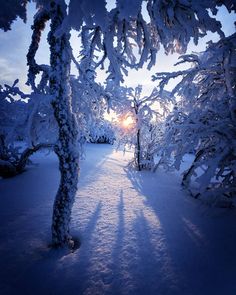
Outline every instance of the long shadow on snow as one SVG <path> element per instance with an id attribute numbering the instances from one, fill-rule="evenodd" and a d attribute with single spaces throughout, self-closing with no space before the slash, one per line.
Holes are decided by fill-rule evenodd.
<path id="1" fill-rule="evenodd" d="M 112 269 L 103 283 L 109 285 L 109 288 L 103 294 L 113 294 L 111 295 L 130 294 L 140 295 L 147 294 L 151 295 L 162 294 L 175 294 L 175 283 L 173 275 L 168 264 L 168 256 L 164 253 L 162 248 L 159 254 L 152 240 L 152 234 L 150 227 L 141 209 L 136 215 L 132 228 L 132 232 L 127 233 L 127 228 L 125 222 L 125 211 L 124 194 L 123 189 L 120 189 L 119 202 L 117 206 L 118 212 L 118 221 L 115 241 L 112 253 Z M 169 291 L 165 289 L 167 284 L 169 285 Z M 169 271 L 169 275 L 165 275 L 165 271 Z"/>
<path id="2" fill-rule="evenodd" d="M 104 283 L 104 284 L 108 284 L 110 285 L 106 293 L 107 294 L 122 294 L 122 283 L 124 279 L 123 277 L 122 256 L 122 252 L 124 244 L 125 225 L 124 212 L 124 204 L 123 189 L 120 190 L 119 198 L 119 202 L 117 206 L 118 214 L 118 222 L 116 232 L 117 232 L 115 240 L 115 242 L 111 256 L 112 256 L 112 269 L 110 269 L 110 276 L 108 276 L 108 278 L 103 279 Z M 115 280 L 112 281 L 108 279 L 111 277 Z"/>
<path id="3" fill-rule="evenodd" d="M 172 267 L 169 261 L 168 253 L 166 253 L 165 245 L 163 245 L 163 240 L 160 234 L 158 228 L 155 233 L 151 228 L 148 220 L 145 216 L 143 209 L 136 213 L 136 218 L 133 225 L 133 229 L 135 232 L 137 240 L 137 267 L 134 267 L 132 276 L 135 283 L 134 294 L 138 295 L 147 294 L 153 295 L 156 294 L 176 294 L 176 286 L 175 277 L 172 272 Z M 155 244 L 153 239 L 155 234 L 161 239 Z"/>
<path id="4" fill-rule="evenodd" d="M 145 171 L 135 171 L 130 167 L 126 167 L 125 171 L 133 186 L 144 198 L 143 201 L 156 215 L 160 222 L 162 234 L 166 247 L 166 253 L 170 258 L 169 264 L 171 265 L 175 275 L 176 280 L 176 293 L 172 292 L 170 294 L 190 294 L 192 295 L 223 294 L 231 295 L 236 294 L 236 287 L 234 275 L 236 272 L 236 258 L 234 245 L 236 241 L 236 232 L 235 211 L 224 210 L 216 211 L 203 211 L 198 202 L 192 199 L 183 192 L 180 186 L 180 182 L 174 173 L 165 173 L 158 170 L 156 174 Z M 148 226 L 142 214 L 138 220 L 139 227 L 146 227 L 148 233 Z M 145 246 L 145 241 L 141 247 L 141 241 L 140 240 L 140 248 Z M 162 294 L 169 294 L 168 290 L 165 292 Z M 148 242 L 149 236 L 145 238 Z"/>
<path id="5" fill-rule="evenodd" d="M 75 253 L 70 256 L 66 257 L 67 263 L 63 266 L 63 270 L 66 271 L 67 275 L 65 278 L 67 283 L 63 285 L 61 289 L 65 291 L 60 294 L 83 294 L 86 290 L 86 289 L 90 287 L 90 282 L 88 274 L 90 269 L 93 265 L 93 263 L 91 260 L 95 250 L 93 246 L 96 242 L 93 238 L 93 234 L 96 229 L 96 226 L 100 217 L 102 207 L 102 203 L 103 202 L 99 201 L 96 208 L 91 216 L 89 221 L 81 233 L 81 246 Z M 73 269 L 73 273 L 69 271 L 71 267 Z M 75 265 L 79 265 L 77 269 L 74 268 Z"/>
<path id="6" fill-rule="evenodd" d="M 91 215 L 90 211 L 91 207 L 87 206 L 87 202 L 91 202 L 93 198 L 89 194 L 87 199 L 81 198 L 80 192 L 85 188 L 91 186 L 91 184 L 96 182 L 99 177 L 103 172 L 103 165 L 114 151 L 113 146 L 105 144 L 87 144 L 87 150 L 89 150 L 89 156 L 87 155 L 85 159 L 81 163 L 81 174 L 79 178 L 78 189 L 76 195 L 75 200 L 72 211 L 71 231 L 72 235 L 76 237 L 79 236 L 83 236 L 83 229 L 84 225 L 80 222 L 85 220 L 87 216 Z M 104 147 L 98 153 L 96 148 L 100 146 Z M 96 196 L 96 192 L 94 190 L 90 192 Z"/>
<path id="7" fill-rule="evenodd" d="M 85 154 L 85 158 L 81 162 L 81 174 L 79 180 L 78 189 L 78 193 L 80 188 L 84 187 L 90 183 L 91 181 L 94 182 L 100 174 L 102 169 L 103 163 L 110 157 L 108 156 L 114 152 L 114 147 L 108 144 L 87 144 L 85 150 L 88 150 Z M 99 146 L 103 147 L 99 153 L 97 147 L 100 147 Z M 89 155 L 87 155 L 89 150 L 90 151 Z"/>
<path id="8" fill-rule="evenodd" d="M 19 267 L 14 269 L 9 279 L 10 271 L 3 285 L 4 295 L 17 294 L 31 295 L 32 294 L 38 295 L 45 294 L 54 294 L 56 289 L 56 295 L 72 294 L 73 295 L 82 294 L 89 286 L 90 282 L 85 280 L 88 278 L 87 273 L 91 265 L 90 258 L 93 250 L 92 245 L 92 236 L 99 218 L 101 207 L 101 201 L 96 205 L 96 209 L 92 215 L 82 234 L 83 238 L 81 248 L 74 253 L 72 253 L 68 250 L 64 249 L 60 250 L 61 249 L 56 250 L 48 248 L 41 248 L 32 254 L 25 255 L 24 260 L 20 261 Z M 71 272 L 71 268 L 74 270 L 74 264 L 79 263 L 80 267 L 76 271 Z"/>
<path id="9" fill-rule="evenodd" d="M 57 250 L 48 250 L 47 244 L 50 240 L 50 227 L 53 199 L 56 192 L 59 180 L 59 172 L 54 170 L 59 166 L 57 160 L 53 156 L 53 162 L 44 159 L 40 165 L 30 167 L 29 171 L 31 175 L 32 198 L 27 197 L 29 188 L 24 187 L 24 178 L 27 182 L 27 171 L 23 174 L 13 179 L 1 180 L 1 186 L 7 191 L 7 185 L 22 188 L 16 193 L 17 198 L 21 198 L 21 202 L 17 201 L 16 205 L 14 203 L 15 199 L 11 199 L 13 204 L 11 208 L 5 208 L 2 212 L 4 213 L 1 225 L 1 234 L 6 242 L 0 246 L 1 254 L 1 269 L 0 294 L 53 294 L 53 286 L 61 285 L 62 290 L 61 294 L 67 293 L 63 286 L 68 284 L 67 289 L 70 289 L 71 275 L 69 270 L 64 267 L 63 260 L 72 258 L 75 254 L 68 255 L 68 252 Z M 84 230 L 81 234 L 82 238 L 82 244 L 85 240 L 86 247 L 89 248 L 90 240 L 98 218 L 101 207 L 100 202 L 95 209 L 94 213 L 89 216 L 89 220 Z M 83 255 L 88 250 L 82 245 L 79 251 L 85 271 L 88 269 L 89 261 L 89 255 Z M 110 146 L 106 150 L 93 158 L 92 164 L 98 166 L 102 164 L 100 159 L 107 155 L 107 150 L 113 151 Z M 52 174 L 52 179 L 48 179 L 47 175 L 42 174 L 42 168 L 45 169 L 45 166 L 49 167 Z M 44 284 L 52 286 L 52 291 L 46 290 L 43 283 L 50 280 L 50 284 Z M 90 173 L 94 175 L 94 171 L 86 170 Z M 6 198 L 10 198 L 13 196 L 6 194 Z M 72 294 L 79 294 L 75 291 L 71 290 Z M 30 219 L 35 220 L 31 225 Z M 39 274 L 38 278 L 33 274 Z M 17 228 L 17 232 L 12 230 Z M 82 286 L 78 283 L 78 288 Z M 28 235 L 24 234 L 27 230 Z M 83 277 L 85 273 L 80 275 Z M 42 197 L 39 192 L 42 192 Z M 58 275 L 56 278 L 55 273 Z M 20 206 L 17 206 L 19 202 Z"/>

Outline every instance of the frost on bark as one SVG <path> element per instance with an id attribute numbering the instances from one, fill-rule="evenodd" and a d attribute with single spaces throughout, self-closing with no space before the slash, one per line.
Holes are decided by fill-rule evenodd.
<path id="1" fill-rule="evenodd" d="M 73 242 L 69 231 L 69 227 L 72 207 L 74 200 L 77 188 L 79 165 L 79 158 L 76 149 L 77 131 L 75 118 L 72 112 L 71 99 L 71 93 L 69 81 L 70 67 L 70 46 L 69 42 L 70 34 L 64 31 L 62 35 L 57 31 L 60 27 L 64 18 L 66 12 L 65 8 L 51 1 L 51 9 L 50 13 L 51 23 L 51 29 L 48 37 L 48 41 L 50 45 L 50 50 L 51 54 L 50 59 L 51 68 L 50 83 L 51 95 L 53 96 L 52 105 L 54 110 L 54 114 L 59 128 L 59 134 L 58 143 L 56 144 L 55 151 L 59 159 L 59 168 L 61 175 L 60 183 L 54 203 L 52 222 L 52 240 L 53 246 L 58 247 L 68 245 L 69 247 L 73 247 Z"/>

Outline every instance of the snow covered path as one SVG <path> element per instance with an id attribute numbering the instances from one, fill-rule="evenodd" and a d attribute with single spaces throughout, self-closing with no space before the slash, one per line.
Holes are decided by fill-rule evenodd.
<path id="1" fill-rule="evenodd" d="M 236 294 L 236 253 L 235 249 L 236 233 L 236 210 L 211 209 L 190 198 L 181 190 L 179 175 L 172 173 L 165 174 L 162 170 L 155 173 L 133 171 L 127 165 L 132 155 L 128 153 L 116 152 L 111 145 L 88 145 L 87 159 L 83 162 L 77 198 L 73 210 L 72 233 L 81 239 L 81 248 L 72 253 L 50 250 L 47 246 L 50 236 L 50 226 L 52 205 L 58 182 L 57 162 L 55 156 L 51 155 L 43 158 L 41 154 L 34 156 L 40 165 L 13 179 L 0 181 L 1 206 L 0 211 L 0 267 L 0 295 L 21 294 L 42 294 L 46 295 L 77 294 L 128 294 L 141 295 L 145 294 L 156 295 L 174 294 L 189 295 L 221 294 L 232 295 Z"/>

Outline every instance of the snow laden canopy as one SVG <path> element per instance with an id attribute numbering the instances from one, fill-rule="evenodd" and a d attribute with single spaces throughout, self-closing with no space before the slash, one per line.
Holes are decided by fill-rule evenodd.
<path id="1" fill-rule="evenodd" d="M 26 21 L 26 8 L 27 0 L 10 0 L 8 1 L 1 1 L 0 18 L 0 28 L 4 30 L 5 31 L 10 30 L 11 26 L 11 25 L 16 18 L 19 17 L 25 21 Z"/>
<path id="2" fill-rule="evenodd" d="M 227 8 L 229 12 L 236 11 L 236 6 L 235 1 L 217 1 L 205 0 L 200 2 L 184 0 L 179 1 L 149 0 L 145 1 L 141 0 L 134 0 L 130 1 L 122 0 L 117 0 L 114 8 L 109 11 L 107 9 L 107 4 L 105 0 L 71 0 L 66 2 L 68 3 L 68 14 L 66 11 L 60 29 L 56 30 L 58 35 L 71 29 L 82 31 L 88 30 L 91 35 L 92 42 L 88 54 L 91 58 L 95 59 L 94 53 L 96 49 L 102 52 L 102 57 L 96 60 L 96 67 L 104 65 L 106 59 L 109 63 L 108 70 L 110 74 L 109 78 L 119 81 L 123 81 L 122 74 L 127 73 L 126 67 L 139 68 L 148 60 L 148 68 L 155 64 L 157 52 L 161 43 L 167 54 L 173 52 L 184 53 L 191 38 L 193 38 L 195 44 L 198 44 L 199 38 L 205 36 L 207 31 L 216 32 L 222 37 L 224 36 L 221 27 L 221 23 L 214 18 L 218 11 L 218 7 L 223 5 Z M 15 1 L 5 1 L 2 5 L 0 27 L 6 30 L 10 29 L 10 25 L 14 19 L 18 16 L 25 20 L 27 0 Z M 47 19 L 45 12 L 50 10 L 51 3 L 57 3 L 66 10 L 66 5 L 64 0 L 45 1 L 46 0 L 33 0 L 38 4 L 39 12 L 34 19 Z"/>
<path id="3" fill-rule="evenodd" d="M 109 82 L 118 83 L 123 81 L 123 75 L 127 74 L 128 68 L 137 69 L 143 67 L 144 63 L 148 62 L 148 69 L 156 63 L 156 54 L 162 44 L 167 54 L 173 52 L 184 53 L 192 37 L 196 45 L 200 38 L 206 35 L 207 31 L 216 32 L 224 38 L 220 22 L 214 18 L 217 12 L 217 7 L 224 5 L 230 11 L 236 11 L 235 1 L 215 1 L 209 0 L 197 1 L 131 0 L 133 1 L 117 0 L 113 9 L 108 10 L 106 1 L 102 0 L 49 0 L 33 0 L 37 5 L 37 10 L 32 28 L 32 38 L 27 57 L 27 62 L 29 67 L 28 76 L 28 83 L 35 93 L 48 94 L 58 128 L 58 139 L 55 150 L 59 160 L 59 166 L 61 178 L 53 209 L 52 234 L 52 243 L 56 246 L 73 245 L 69 229 L 71 212 L 77 188 L 79 165 L 79 157 L 77 146 L 81 126 L 79 124 L 73 111 L 72 102 L 71 79 L 70 75 L 71 61 L 75 63 L 78 70 L 78 79 L 88 92 L 100 91 L 95 82 L 96 68 L 106 68 Z M 11 24 L 18 16 L 24 20 L 26 19 L 27 1 L 1 1 L 0 28 L 6 31 L 10 29 Z M 47 21 L 51 21 L 48 37 L 50 52 L 50 66 L 37 64 L 35 56 L 39 47 L 42 32 Z M 73 28 L 80 33 L 79 37 L 83 47 L 79 61 L 73 55 L 70 42 L 70 33 Z"/>
<path id="4" fill-rule="evenodd" d="M 191 38 L 193 38 L 195 44 L 198 44 L 199 38 L 205 36 L 207 31 L 216 32 L 222 37 L 224 36 L 222 31 L 220 22 L 210 15 L 210 10 L 213 16 L 217 13 L 216 5 L 226 5 L 229 12 L 236 9 L 234 1 L 198 1 L 159 1 L 151 0 L 147 1 L 135 0 L 131 1 L 121 0 L 116 1 L 116 7 L 108 12 L 106 8 L 106 0 L 92 1 L 82 0 L 70 0 L 68 14 L 63 23 L 63 29 L 72 28 L 79 31 L 87 30 L 90 32 L 92 41 L 89 53 L 91 57 L 96 49 L 103 53 L 102 57 L 96 62 L 96 67 L 104 65 L 105 60 L 109 61 L 108 72 L 110 73 L 109 78 L 118 81 L 123 81 L 122 74 L 127 74 L 127 67 L 136 68 L 141 68 L 148 60 L 148 68 L 155 64 L 156 60 L 156 54 L 159 49 L 160 44 L 163 44 L 166 54 L 175 52 L 184 53 Z"/>

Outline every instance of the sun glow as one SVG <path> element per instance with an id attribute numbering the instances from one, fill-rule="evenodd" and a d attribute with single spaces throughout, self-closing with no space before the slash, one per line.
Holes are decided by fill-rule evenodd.
<path id="1" fill-rule="evenodd" d="M 123 127 L 128 128 L 129 128 L 133 125 L 134 121 L 132 117 L 130 116 L 129 116 L 125 118 L 122 122 Z"/>

